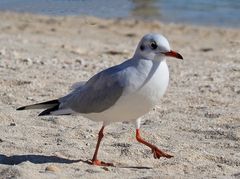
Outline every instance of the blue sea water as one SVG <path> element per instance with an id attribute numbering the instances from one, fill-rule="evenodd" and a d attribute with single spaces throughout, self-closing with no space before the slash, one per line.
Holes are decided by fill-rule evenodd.
<path id="1" fill-rule="evenodd" d="M 157 20 L 166 22 L 183 23 L 202 25 L 240 28 L 240 0 L 0 0 L 0 11 L 12 11 L 34 13 L 40 14 L 55 15 L 88 15 L 106 18 L 132 18 L 150 20 Z"/>

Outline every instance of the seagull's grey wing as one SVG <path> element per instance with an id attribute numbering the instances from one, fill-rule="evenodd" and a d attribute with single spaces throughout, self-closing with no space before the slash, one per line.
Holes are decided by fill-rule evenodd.
<path id="1" fill-rule="evenodd" d="M 72 85 L 70 88 L 71 91 L 78 90 L 83 87 L 86 82 L 87 81 L 80 81 L 82 82 L 77 82 L 73 84 Z"/>
<path id="2" fill-rule="evenodd" d="M 116 103 L 116 102 L 120 97 L 123 92 L 123 85 L 121 81 L 121 73 L 118 73 L 120 69 L 119 70 L 117 66 L 116 67 L 107 69 L 107 70 L 101 72 L 94 76 L 83 86 L 77 90 L 74 91 L 67 96 L 63 98 L 62 99 L 62 103 L 61 108 L 69 108 L 76 112 L 81 113 L 98 113 L 103 111 L 109 108 Z"/>

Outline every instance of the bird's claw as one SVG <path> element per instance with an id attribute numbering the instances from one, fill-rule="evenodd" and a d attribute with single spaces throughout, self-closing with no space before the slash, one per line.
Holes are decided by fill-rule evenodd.
<path id="1" fill-rule="evenodd" d="M 152 148 L 153 155 L 155 159 L 159 159 L 161 157 L 170 158 L 174 157 L 173 156 L 162 151 L 156 147 L 154 148 Z"/>

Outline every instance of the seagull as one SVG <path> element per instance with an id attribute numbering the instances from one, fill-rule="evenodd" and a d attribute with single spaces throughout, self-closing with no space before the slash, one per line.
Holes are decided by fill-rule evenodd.
<path id="1" fill-rule="evenodd" d="M 17 109 L 17 110 L 40 109 L 46 109 L 40 113 L 39 116 L 54 115 L 62 115 L 79 114 L 91 120 L 98 122 L 102 122 L 103 124 L 98 134 L 98 138 L 94 154 L 92 160 L 89 162 L 93 165 L 102 166 L 114 166 L 113 164 L 104 162 L 98 159 L 98 152 L 101 141 L 104 136 L 104 128 L 111 123 L 127 121 L 136 123 L 136 140 L 150 148 L 152 150 L 154 158 L 158 159 L 161 157 L 171 158 L 173 156 L 161 150 L 156 146 L 143 139 L 140 134 L 140 127 L 141 121 L 140 117 L 149 112 L 154 106 L 158 104 L 159 100 L 164 94 L 167 88 L 169 81 L 169 73 L 168 66 L 166 62 L 166 57 L 174 57 L 178 59 L 184 59 L 181 55 L 171 49 L 168 40 L 162 35 L 154 33 L 148 33 L 140 41 L 134 54 L 133 57 L 118 65 L 106 69 L 92 76 L 88 81 L 75 84 L 71 92 L 64 96 L 57 99 L 31 105 L 24 106 Z"/>

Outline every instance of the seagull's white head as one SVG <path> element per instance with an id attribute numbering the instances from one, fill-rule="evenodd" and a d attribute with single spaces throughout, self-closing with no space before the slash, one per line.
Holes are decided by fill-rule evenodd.
<path id="1" fill-rule="evenodd" d="M 174 57 L 179 59 L 183 59 L 183 57 L 178 53 L 172 50 L 171 49 L 168 40 L 163 36 L 159 34 L 151 33 L 150 34 L 146 34 L 141 40 L 139 43 L 134 56 L 136 56 L 151 60 L 161 60 L 165 59 L 165 56 L 169 56 Z"/>

